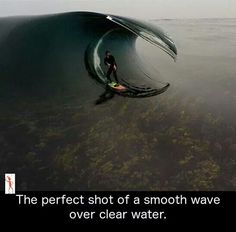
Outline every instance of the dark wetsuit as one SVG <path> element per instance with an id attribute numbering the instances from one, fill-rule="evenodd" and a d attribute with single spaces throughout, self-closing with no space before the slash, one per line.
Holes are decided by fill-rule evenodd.
<path id="1" fill-rule="evenodd" d="M 116 62 L 114 56 L 110 55 L 108 58 L 107 55 L 104 59 L 105 66 L 106 65 L 110 65 L 110 66 L 107 72 L 106 76 L 109 81 L 111 81 L 111 77 L 110 76 L 112 72 L 117 83 L 118 81 L 117 74 L 115 66 L 117 67 Z"/>

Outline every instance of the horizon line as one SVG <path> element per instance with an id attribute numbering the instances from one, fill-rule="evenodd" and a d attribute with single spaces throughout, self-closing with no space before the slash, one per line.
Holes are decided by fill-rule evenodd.
<path id="1" fill-rule="evenodd" d="M 34 16 L 40 16 L 53 15 L 58 14 L 82 12 L 98 13 L 106 15 L 112 14 L 114 13 L 108 13 L 92 11 L 62 11 L 60 12 L 53 12 L 41 13 L 37 13 L 27 14 L 29 13 L 23 14 L 16 14 L 4 15 L 0 15 L 0 18 L 19 17 Z M 158 20 L 185 20 L 190 19 L 188 20 L 195 19 L 236 19 L 236 17 L 198 17 L 200 18 L 194 17 L 182 17 L 180 18 L 176 17 L 170 18 L 172 17 L 153 18 L 143 18 L 142 16 L 142 19 L 151 20 L 151 21 Z M 130 16 L 119 15 L 115 14 L 115 15 L 124 17 L 128 17 Z M 139 18 L 137 17 L 132 17 L 135 18 Z"/>

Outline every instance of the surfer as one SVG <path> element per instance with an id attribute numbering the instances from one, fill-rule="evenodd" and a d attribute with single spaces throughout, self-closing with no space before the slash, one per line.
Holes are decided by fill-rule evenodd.
<path id="1" fill-rule="evenodd" d="M 113 75 L 115 79 L 116 83 L 118 83 L 117 72 L 117 65 L 114 57 L 111 53 L 110 51 L 106 51 L 104 60 L 104 64 L 108 67 L 108 70 L 106 76 L 108 80 L 108 82 L 112 82 L 110 77 L 113 72 Z"/>

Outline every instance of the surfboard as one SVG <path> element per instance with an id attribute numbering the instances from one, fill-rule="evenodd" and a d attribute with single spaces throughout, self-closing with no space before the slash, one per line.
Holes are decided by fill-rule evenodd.
<path id="1" fill-rule="evenodd" d="M 115 82 L 112 82 L 108 84 L 111 88 L 117 91 L 124 91 L 128 89 L 124 86 L 120 84 Z"/>

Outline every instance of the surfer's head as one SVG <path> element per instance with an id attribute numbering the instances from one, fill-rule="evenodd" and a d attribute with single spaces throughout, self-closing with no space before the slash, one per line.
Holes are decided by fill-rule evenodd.
<path id="1" fill-rule="evenodd" d="M 108 58 L 111 54 L 111 53 L 108 49 L 105 54 Z"/>

